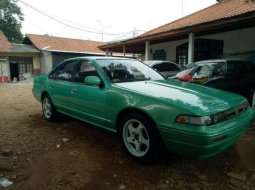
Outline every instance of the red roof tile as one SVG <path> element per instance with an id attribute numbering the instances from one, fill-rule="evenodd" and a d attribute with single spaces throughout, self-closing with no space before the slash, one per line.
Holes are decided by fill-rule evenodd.
<path id="1" fill-rule="evenodd" d="M 2 31 L 0 31 L 0 52 L 10 52 L 11 50 L 11 44 L 6 37 Z"/>
<path id="2" fill-rule="evenodd" d="M 224 2 L 218 3 L 202 10 L 187 16 L 183 18 L 167 24 L 159 27 L 148 32 L 140 36 L 145 36 L 152 35 L 160 33 L 172 31 L 202 24 L 216 21 L 236 16 L 251 12 L 255 12 L 255 3 L 250 3 L 252 2 L 247 3 L 246 0 L 225 0 Z"/>
<path id="3" fill-rule="evenodd" d="M 103 54 L 104 52 L 97 47 L 104 44 L 103 43 L 94 41 L 86 40 L 75 39 L 56 37 L 47 35 L 43 35 L 27 34 L 26 37 L 27 38 L 31 41 L 34 46 L 41 50 L 46 49 L 44 50 L 51 51 L 70 52 L 90 53 L 92 53 Z"/>

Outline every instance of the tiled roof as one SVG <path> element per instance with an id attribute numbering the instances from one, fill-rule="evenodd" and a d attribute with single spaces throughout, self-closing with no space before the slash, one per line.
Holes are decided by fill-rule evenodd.
<path id="1" fill-rule="evenodd" d="M 10 52 L 11 50 L 11 45 L 6 37 L 2 31 L 0 31 L 0 52 Z"/>
<path id="2" fill-rule="evenodd" d="M 103 43 L 94 41 L 86 40 L 74 39 L 57 37 L 46 35 L 42 35 L 28 34 L 27 33 L 26 38 L 30 40 L 33 45 L 37 48 L 41 50 L 53 51 L 60 52 L 72 52 L 87 53 L 104 54 L 104 52 L 97 47 L 104 44 Z"/>
<path id="3" fill-rule="evenodd" d="M 143 36 L 153 35 L 155 34 L 172 31 L 181 29 L 193 26 L 199 25 L 216 21 L 240 15 L 251 12 L 255 12 L 255 3 L 247 2 L 247 0 L 225 0 L 224 2 L 218 3 L 202 10 L 187 16 L 183 18 L 167 24 L 159 27 L 148 32 L 142 35 Z"/>

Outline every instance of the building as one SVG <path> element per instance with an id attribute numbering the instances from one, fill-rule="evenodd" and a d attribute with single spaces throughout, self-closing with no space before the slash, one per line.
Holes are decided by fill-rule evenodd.
<path id="1" fill-rule="evenodd" d="M 1 51 L 0 56 L 0 82 L 3 82 L 8 80 L 8 73 L 9 71 L 7 69 L 8 65 L 7 64 L 7 52 L 8 54 L 11 50 L 11 44 L 10 44 L 5 36 L 1 30 L 0 33 L 0 53 Z"/>
<path id="2" fill-rule="evenodd" d="M 223 58 L 245 58 L 255 60 L 255 3 L 248 2 L 245 0 L 223 0 L 216 4 L 197 12 L 183 18 L 159 27 L 135 38 L 130 39 L 117 42 L 111 42 L 98 47 L 108 54 L 113 51 L 117 52 L 141 54 L 143 60 L 149 60 L 153 59 L 158 60 L 167 60 L 174 61 L 183 66 L 194 61 Z"/>
<path id="3" fill-rule="evenodd" d="M 45 73 L 49 72 L 52 68 L 62 61 L 68 58 L 83 56 L 94 56 L 92 55 L 101 56 L 105 56 L 105 53 L 97 47 L 103 44 L 102 42 L 99 42 L 87 40 L 74 39 L 57 37 L 47 35 L 43 35 L 27 34 L 25 38 L 23 43 L 25 44 L 32 45 L 38 49 L 40 51 L 41 73 Z"/>
<path id="4" fill-rule="evenodd" d="M 31 45 L 21 44 L 10 43 L 7 39 L 2 31 L 0 31 L 0 82 L 6 82 L 14 79 L 15 78 L 18 80 L 23 80 L 27 73 L 28 74 L 35 75 L 40 73 L 40 61 L 39 59 L 40 55 L 40 51 Z"/>
<path id="5" fill-rule="evenodd" d="M 2 31 L 0 31 L 0 82 L 4 82 L 11 81 L 16 78 L 18 80 L 22 80 L 29 76 L 35 76 L 41 74 L 48 73 L 52 68 L 65 59 L 74 57 L 83 56 L 105 56 L 104 52 L 97 47 L 103 43 L 87 40 L 73 39 L 67 38 L 63 38 L 46 35 L 42 35 L 28 34 L 25 36 L 23 44 L 10 43 L 7 39 Z"/>

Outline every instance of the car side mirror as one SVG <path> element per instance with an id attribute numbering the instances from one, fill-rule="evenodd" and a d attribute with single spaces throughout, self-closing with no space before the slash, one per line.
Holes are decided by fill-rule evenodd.
<path id="1" fill-rule="evenodd" d="M 85 76 L 84 82 L 86 85 L 93 86 L 99 86 L 101 82 L 101 79 L 97 76 L 87 76 L 86 78 Z"/>

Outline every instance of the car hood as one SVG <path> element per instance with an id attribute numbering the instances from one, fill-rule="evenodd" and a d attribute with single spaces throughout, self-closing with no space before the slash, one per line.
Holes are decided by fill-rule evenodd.
<path id="1" fill-rule="evenodd" d="M 246 101 L 244 98 L 238 95 L 216 89 L 206 87 L 194 84 L 181 82 L 173 80 L 162 80 L 158 81 L 148 81 L 136 82 L 118 83 L 114 85 L 130 91 L 148 96 L 153 97 L 165 102 L 165 104 L 170 106 L 177 107 L 187 110 L 192 113 L 199 115 L 208 115 L 220 112 L 237 106 Z"/>

